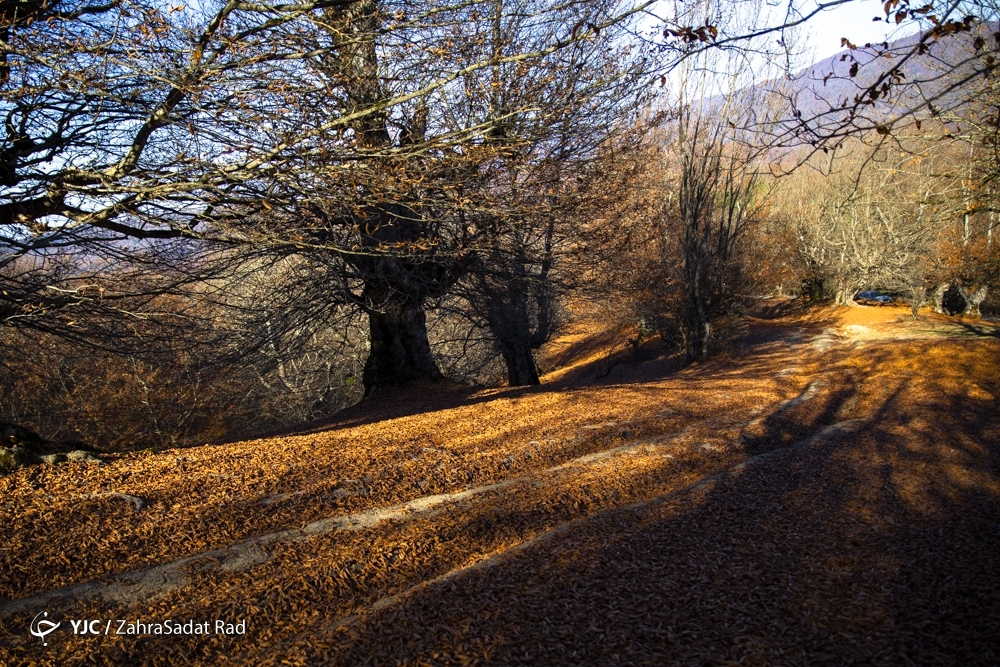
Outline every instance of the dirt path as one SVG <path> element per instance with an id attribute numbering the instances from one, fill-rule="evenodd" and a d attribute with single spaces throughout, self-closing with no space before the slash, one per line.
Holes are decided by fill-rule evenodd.
<path id="1" fill-rule="evenodd" d="M 402 416 L 300 436 L 115 460 L 102 468 L 62 467 L 3 481 L 18 531 L 1 547 L 8 600 L 0 602 L 0 660 L 5 664 L 443 664 L 808 664 L 828 664 L 847 647 L 858 664 L 932 664 L 948 651 L 981 665 L 995 647 L 986 626 L 967 615 L 998 611 L 994 534 L 982 529 L 997 518 L 1000 424 L 993 408 L 1000 386 L 983 365 L 1000 363 L 1000 346 L 992 338 L 856 341 L 840 322 L 787 320 L 759 325 L 784 332 L 776 337 L 763 334 L 741 356 L 658 376 L 654 361 L 623 362 L 591 386 L 485 393 Z M 45 650 L 24 629 L 43 608 L 56 618 L 246 620 L 247 636 L 112 637 L 54 634 Z M 913 633 L 888 621 L 942 617 L 948 629 L 928 630 L 939 647 L 925 657 L 899 648 Z M 937 554 L 955 573 L 927 611 L 942 570 L 906 550 Z M 91 519 L 58 531 L 61 513 L 83 498 Z M 149 501 L 145 510 L 106 496 L 116 492 Z"/>

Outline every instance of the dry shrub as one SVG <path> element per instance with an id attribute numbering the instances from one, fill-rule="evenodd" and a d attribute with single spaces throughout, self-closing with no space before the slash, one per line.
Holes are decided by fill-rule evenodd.
<path id="1" fill-rule="evenodd" d="M 332 413 L 361 398 L 361 384 L 358 378 L 363 360 L 364 332 L 360 330 L 309 332 L 303 339 L 247 348 L 246 356 L 240 356 L 240 327 L 231 319 L 218 317 L 214 320 L 227 323 L 232 329 L 206 338 L 217 345 L 192 345 L 190 341 L 159 337 L 137 338 L 130 350 L 108 351 L 85 347 L 55 335 L 7 329 L 0 332 L 7 353 L 0 364 L 0 419 L 24 425 L 52 441 L 78 440 L 103 450 L 128 450 L 170 447 L 238 439 L 294 425 Z"/>

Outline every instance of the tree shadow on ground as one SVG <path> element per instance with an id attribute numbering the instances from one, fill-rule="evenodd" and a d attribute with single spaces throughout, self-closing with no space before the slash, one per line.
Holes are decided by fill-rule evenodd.
<path id="1" fill-rule="evenodd" d="M 366 581 L 315 567 L 313 550 L 330 545 L 313 542 L 279 555 L 289 567 L 253 568 L 238 581 L 224 580 L 221 597 L 201 603 L 184 590 L 152 609 L 180 602 L 201 613 L 255 608 L 259 623 L 273 622 L 265 641 L 241 643 L 239 657 L 244 664 L 277 664 L 293 655 L 302 664 L 461 664 L 476 658 L 483 664 L 828 664 L 851 660 L 860 664 L 996 664 L 1000 651 L 995 623 L 1000 613 L 1000 417 L 994 409 L 1000 381 L 993 372 L 1000 356 L 992 341 L 944 346 L 930 342 L 857 352 L 849 349 L 809 352 L 826 356 L 825 386 L 795 404 L 801 389 L 760 419 L 760 442 L 743 442 L 748 454 L 773 450 L 772 456 L 701 487 L 577 521 L 556 536 L 511 553 L 509 546 L 572 516 L 571 503 L 604 503 L 613 486 L 576 497 L 558 495 L 556 509 L 546 511 L 528 486 L 522 503 L 461 509 L 452 524 L 406 533 L 404 523 L 345 537 L 369 548 L 381 571 Z M 421 549 L 442 540 L 449 545 L 449 564 L 458 569 L 476 554 L 507 553 L 490 567 L 462 571 L 340 629 L 329 628 L 343 602 L 402 591 L 415 584 L 390 567 L 392 549 Z M 773 378 L 780 347 L 766 346 L 749 363 L 713 362 L 685 370 L 684 401 L 697 404 L 709 377 L 737 386 L 739 379 Z M 103 649 L 99 656 L 111 664 L 137 664 L 174 650 L 206 665 L 221 658 L 220 647 L 161 637 Z M 257 532 L 268 519 L 285 524 L 317 511 L 317 497 L 305 495 L 287 505 L 261 508 L 249 497 L 238 508 Z M 791 450 L 786 442 L 834 420 L 865 418 L 865 429 Z M 420 493 L 404 467 L 387 466 L 383 487 L 410 496 Z M 677 478 L 678 463 L 667 460 L 646 472 L 652 481 Z M 657 427 L 655 402 L 643 414 L 650 422 L 630 425 L 629 439 Z M 203 516 L 191 534 L 208 534 L 225 512 Z M 509 449 L 537 433 L 527 426 L 506 436 Z M 617 430 L 608 439 L 574 444 L 595 449 L 616 445 Z M 581 452 L 560 448 L 552 451 L 553 463 Z M 693 418 L 682 410 L 672 416 L 671 429 Z M 411 452 L 403 446 L 394 460 L 405 466 Z M 415 573 L 426 580 L 442 573 L 429 568 Z M 800 432 L 789 414 L 805 420 Z"/>
<path id="2" fill-rule="evenodd" d="M 979 324 L 963 321 L 955 322 L 955 326 L 961 329 L 965 335 L 975 337 L 987 337 L 1000 338 L 1000 327 L 993 325 Z"/>
<path id="3" fill-rule="evenodd" d="M 733 340 L 733 352 L 690 366 L 680 352 L 667 348 L 657 336 L 641 341 L 623 330 L 607 332 L 572 343 L 553 359 L 557 371 L 538 386 L 489 388 L 465 385 L 450 381 L 426 382 L 399 388 L 387 387 L 373 399 L 366 399 L 333 415 L 293 428 L 269 433 L 267 437 L 299 435 L 353 427 L 385 420 L 479 404 L 499 399 L 516 399 L 541 393 L 569 391 L 659 381 L 684 371 L 707 375 L 732 372 L 744 376 L 774 373 L 767 365 L 772 356 L 785 353 L 789 346 L 804 345 L 828 328 L 833 320 L 829 312 L 806 311 L 792 323 L 765 321 L 751 322 L 747 333 Z M 574 364 L 563 372 L 558 371 L 567 364 Z M 778 304 L 782 312 L 788 308 Z"/>
<path id="4" fill-rule="evenodd" d="M 992 666 L 1000 663 L 1000 532 L 1000 417 L 994 407 L 1000 384 L 994 374 L 975 373 L 976 364 L 998 362 L 996 353 L 988 359 L 952 359 L 952 373 L 926 374 L 916 383 L 905 377 L 881 389 L 882 401 L 866 415 L 867 425 L 855 434 L 782 451 L 708 486 L 646 506 L 598 516 L 570 529 L 561 538 L 532 546 L 494 565 L 421 592 L 365 619 L 359 626 L 324 640 L 326 664 L 356 664 L 379 655 L 404 664 L 461 664 L 475 655 L 481 664 L 695 665 L 752 664 L 768 665 L 895 664 Z M 974 376 L 983 393 L 972 394 L 954 379 Z"/>

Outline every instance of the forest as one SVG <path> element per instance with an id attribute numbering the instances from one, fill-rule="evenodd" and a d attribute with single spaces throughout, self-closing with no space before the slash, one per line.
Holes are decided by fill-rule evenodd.
<path id="1" fill-rule="evenodd" d="M 646 2 L 394 3 L 325 1 L 301 4 L 20 3 L 4 10 L 2 92 L 5 121 L 0 227 L 1 416 L 52 441 L 77 441 L 105 449 L 138 449 L 247 437 L 327 416 L 387 386 L 442 379 L 468 384 L 522 386 L 540 382 L 536 351 L 570 319 L 574 302 L 601 303 L 610 322 L 635 326 L 695 360 L 723 351 L 756 296 L 778 294 L 849 305 L 861 290 L 880 290 L 910 305 L 974 317 L 996 313 L 998 256 L 995 242 L 998 96 L 994 75 L 997 33 L 993 6 L 885 4 L 883 20 L 923 31 L 889 44 L 853 45 L 837 59 L 804 69 L 800 31 L 811 15 L 780 15 L 752 3 L 692 3 L 671 11 Z"/>
<path id="2" fill-rule="evenodd" d="M 379 0 L 0 0 L 0 537 L 0 665 L 947 665 L 1000 665 L 1000 373 L 1000 84 L 1000 5 L 988 0 Z M 833 55 L 818 43 L 849 14 L 854 27 L 877 25 L 886 39 L 868 42 L 847 29 Z"/>

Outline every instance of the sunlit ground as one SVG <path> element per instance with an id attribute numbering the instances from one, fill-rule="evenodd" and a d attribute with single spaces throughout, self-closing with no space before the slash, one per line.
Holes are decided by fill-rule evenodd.
<path id="1" fill-rule="evenodd" d="M 82 463 L 27 469 L 0 480 L 4 529 L 0 601 L 0 662 L 7 664 L 389 664 L 747 664 L 927 664 L 994 665 L 1000 661 L 1000 418 L 997 413 L 999 344 L 994 325 L 929 315 L 912 322 L 901 307 L 763 312 L 730 354 L 680 371 L 678 360 L 584 322 L 550 347 L 543 365 L 554 367 L 538 388 L 478 390 L 436 384 L 347 411 L 334 423 L 267 440 L 122 456 L 99 468 Z M 48 636 L 47 648 L 26 631 L 31 618 L 44 609 L 54 618 L 245 619 L 246 634 L 170 637 L 78 636 L 62 629 Z M 139 511 L 126 496 L 149 503 Z"/>

